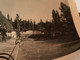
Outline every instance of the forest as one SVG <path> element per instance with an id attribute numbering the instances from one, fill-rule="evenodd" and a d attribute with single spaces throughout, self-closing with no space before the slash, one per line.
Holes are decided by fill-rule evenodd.
<path id="1" fill-rule="evenodd" d="M 24 32 L 30 30 L 37 31 L 41 31 L 41 32 L 45 34 L 43 35 L 47 35 L 47 34 L 52 37 L 56 37 L 67 36 L 71 36 L 77 39 L 79 38 L 76 30 L 75 27 L 72 16 L 70 11 L 70 7 L 65 4 L 62 2 L 61 3 L 59 8 L 60 12 L 56 11 L 58 10 L 53 9 L 52 12 L 52 21 L 45 20 L 47 21 L 45 22 L 44 23 L 42 19 L 41 18 L 39 23 L 36 23 L 36 20 L 29 19 L 27 20 L 22 20 L 19 15 L 20 14 L 16 14 L 16 16 L 14 20 L 11 18 L 9 14 L 8 13 L 6 18 L 2 13 L 1 11 L 0 13 L 0 32 L 4 35 L 5 34 L 6 36 L 5 32 L 4 34 L 3 31 L 6 32 L 10 32 L 14 30 L 15 31 Z"/>

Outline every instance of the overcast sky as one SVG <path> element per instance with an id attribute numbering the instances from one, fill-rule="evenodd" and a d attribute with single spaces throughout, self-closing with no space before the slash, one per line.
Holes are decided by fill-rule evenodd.
<path id="1" fill-rule="evenodd" d="M 55 9 L 59 9 L 60 3 L 63 2 L 67 4 L 67 0 L 0 0 L 0 9 L 5 16 L 9 13 L 12 18 L 14 19 L 17 13 L 19 14 L 22 19 L 35 19 L 37 23 L 40 19 L 47 20 L 45 19 L 50 20 L 52 19 L 52 13 L 53 7 Z"/>

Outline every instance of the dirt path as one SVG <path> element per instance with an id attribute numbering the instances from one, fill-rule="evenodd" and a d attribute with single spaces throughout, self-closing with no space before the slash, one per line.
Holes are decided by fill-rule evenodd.
<path id="1" fill-rule="evenodd" d="M 7 58 L 10 56 L 6 55 L 5 54 L 11 54 L 11 52 L 12 52 L 15 45 L 15 40 L 17 39 L 11 39 L 9 40 L 8 40 L 4 42 L 0 42 L 0 57 L 3 56 Z M 0 58 L 0 60 L 6 60 L 4 58 Z M 1 53 L 6 53 L 4 54 L 2 55 Z"/>
<path id="2" fill-rule="evenodd" d="M 43 41 L 34 41 L 34 39 L 26 38 L 25 41 L 22 42 L 23 45 L 20 47 L 17 59 L 15 60 L 50 60 L 54 59 L 58 57 L 60 57 L 64 55 L 68 54 L 78 49 L 79 49 L 80 45 L 80 41 L 73 42 L 69 42 L 61 44 L 57 43 L 59 44 L 53 44 L 55 43 L 51 41 L 51 43 L 47 43 Z M 49 40 L 49 42 L 50 42 L 50 41 Z"/>
<path id="3" fill-rule="evenodd" d="M 13 49 L 15 45 L 15 40 L 17 39 L 9 39 L 11 40 L 7 40 L 6 42 L 0 42 L 0 53 L 6 53 L 10 54 Z"/>

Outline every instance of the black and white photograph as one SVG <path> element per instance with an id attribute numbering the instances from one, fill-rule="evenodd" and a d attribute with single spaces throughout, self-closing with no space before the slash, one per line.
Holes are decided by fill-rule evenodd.
<path id="1" fill-rule="evenodd" d="M 0 60 L 76 60 L 78 59 L 73 59 L 74 56 L 70 56 L 67 58 L 63 58 L 77 51 L 80 53 L 80 37 L 79 18 L 80 12 L 79 14 L 80 9 L 79 0 L 76 0 L 75 1 L 75 5 L 74 3 L 73 5 L 74 2 L 71 2 L 72 1 L 74 1 L 74 0 L 68 1 L 70 0 L 0 0 Z M 74 8 L 74 4 L 75 6 Z M 70 58 L 71 57 L 73 58 Z"/>

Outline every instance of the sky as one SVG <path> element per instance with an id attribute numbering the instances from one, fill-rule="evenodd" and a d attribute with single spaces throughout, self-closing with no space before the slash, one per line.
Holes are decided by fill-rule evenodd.
<path id="1" fill-rule="evenodd" d="M 14 20 L 17 13 L 18 13 L 21 19 L 25 19 L 23 20 L 29 19 L 33 19 L 34 20 L 35 18 L 36 22 L 39 22 L 40 18 L 41 19 L 45 20 L 43 21 L 48 20 L 52 20 L 52 10 L 55 9 L 59 10 L 60 4 L 60 2 L 64 2 L 66 5 L 68 3 L 67 0 L 0 0 L 0 11 L 2 11 L 2 13 L 6 16 L 9 12 L 10 17 L 11 16 Z"/>
<path id="2" fill-rule="evenodd" d="M 77 7 L 79 13 L 80 11 L 80 0 L 75 0 Z"/>

